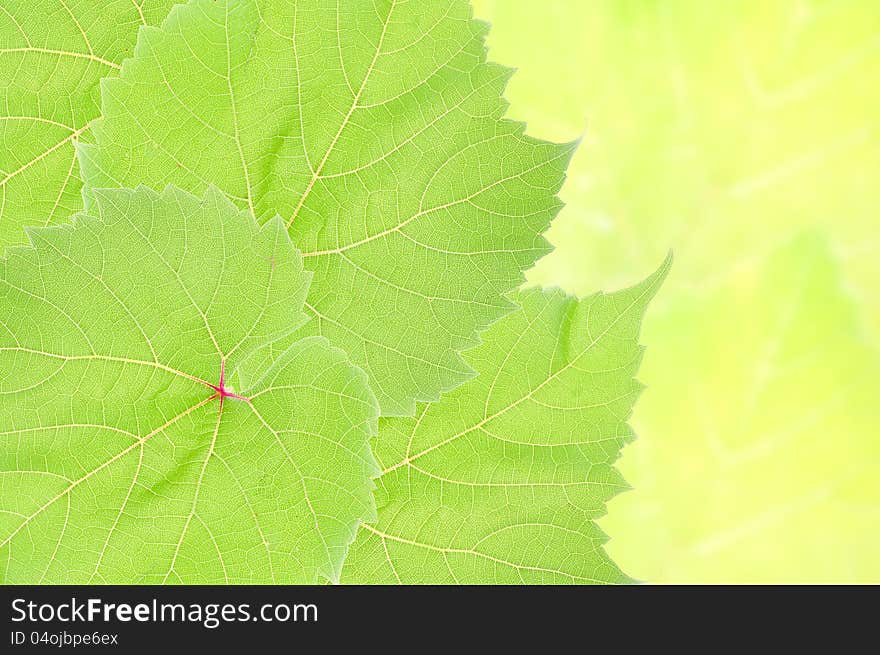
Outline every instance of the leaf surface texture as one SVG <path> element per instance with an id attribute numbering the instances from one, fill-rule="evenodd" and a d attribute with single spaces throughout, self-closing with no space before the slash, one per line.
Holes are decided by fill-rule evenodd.
<path id="1" fill-rule="evenodd" d="M 88 136 L 91 125 L 100 114 L 99 80 L 118 74 L 123 59 L 132 53 L 140 26 L 159 24 L 174 4 L 174 0 L 4 0 L 0 8 L 0 255 L 5 246 L 27 243 L 24 226 L 56 224 L 68 220 L 71 215 L 82 208 L 80 172 L 74 144 Z"/>
<path id="2" fill-rule="evenodd" d="M 344 583 L 545 584 L 582 583 L 622 583 L 629 580 L 607 556 L 603 547 L 607 539 L 594 521 L 605 513 L 606 502 L 628 486 L 613 465 L 622 447 L 634 436 L 626 423 L 641 387 L 634 377 L 642 355 L 637 338 L 644 309 L 668 271 L 668 261 L 657 273 L 633 288 L 618 293 L 598 294 L 579 300 L 557 291 L 527 290 L 514 296 L 523 309 L 501 320 L 486 332 L 484 344 L 468 353 L 468 360 L 481 375 L 439 402 L 422 405 L 414 418 L 382 418 L 374 448 L 383 470 L 377 481 L 378 523 L 363 525 L 342 573 Z"/>
<path id="3" fill-rule="evenodd" d="M 0 263 L 0 578 L 5 583 L 309 583 L 337 577 L 358 522 L 375 516 L 371 477 L 377 471 L 368 444 L 379 411 L 364 374 L 319 336 L 298 340 L 249 388 L 233 389 L 229 383 L 237 366 L 263 344 L 289 332 L 307 316 L 301 311 L 310 279 L 280 220 L 259 225 L 212 188 L 201 199 L 170 187 L 160 195 L 146 189 L 97 192 L 89 215 L 79 215 L 73 225 L 30 230 L 33 247 L 14 247 Z"/>
<path id="4" fill-rule="evenodd" d="M 357 0 L 335 3 L 316 0 L 195 0 L 175 8 L 160 28 L 143 29 L 133 58 L 125 62 L 121 75 L 102 84 L 103 117 L 94 128 L 94 145 L 81 147 L 81 163 L 90 188 L 144 185 L 160 190 L 169 181 L 197 194 L 213 183 L 261 222 L 280 214 L 308 269 L 316 273 L 306 306 L 313 318 L 305 330 L 327 336 L 367 372 L 385 415 L 411 415 L 417 400 L 430 401 L 474 375 L 458 353 L 476 344 L 479 332 L 512 308 L 503 295 L 521 283 L 523 271 L 549 250 L 542 235 L 560 206 L 557 196 L 573 146 L 541 142 L 525 135 L 522 124 L 503 119 L 507 106 L 501 95 L 511 71 L 485 61 L 485 25 L 472 20 L 469 4 L 463 0 L 420 2 Z"/>

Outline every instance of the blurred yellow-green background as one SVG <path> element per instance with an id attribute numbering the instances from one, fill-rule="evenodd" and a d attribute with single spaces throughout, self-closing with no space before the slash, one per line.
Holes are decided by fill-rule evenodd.
<path id="1" fill-rule="evenodd" d="M 476 14 L 493 24 L 489 43 L 491 59 L 519 68 L 509 87 L 510 116 L 527 121 L 532 135 L 560 140 L 583 138 L 562 194 L 566 205 L 548 236 L 557 248 L 530 274 L 530 281 L 584 294 L 630 285 L 654 270 L 669 248 L 675 252 L 674 270 L 646 318 L 642 340 L 647 348 L 640 378 L 647 386 L 632 420 L 640 438 L 627 449 L 619 465 L 634 489 L 612 502 L 602 525 L 612 538 L 607 549 L 629 575 L 651 582 L 880 582 L 880 179 L 880 3 L 868 0 L 475 0 Z"/>

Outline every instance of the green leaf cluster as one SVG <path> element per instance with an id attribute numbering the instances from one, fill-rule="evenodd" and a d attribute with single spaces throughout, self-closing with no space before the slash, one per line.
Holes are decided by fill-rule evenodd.
<path id="1" fill-rule="evenodd" d="M 557 198 L 574 145 L 538 141 L 505 116 L 504 88 L 511 72 L 486 59 L 486 26 L 472 19 L 467 1 L 407 2 L 400 0 L 191 0 L 185 4 L 78 1 L 39 4 L 14 0 L 0 10 L 0 145 L 0 304 L 0 580 L 10 583 L 298 583 L 337 582 L 468 583 L 624 582 L 628 579 L 603 551 L 605 537 L 594 522 L 625 483 L 612 465 L 632 433 L 626 423 L 638 394 L 639 322 L 670 264 L 631 289 L 577 299 L 551 290 L 517 291 L 528 268 L 550 250 L 543 234 L 562 205 Z"/>

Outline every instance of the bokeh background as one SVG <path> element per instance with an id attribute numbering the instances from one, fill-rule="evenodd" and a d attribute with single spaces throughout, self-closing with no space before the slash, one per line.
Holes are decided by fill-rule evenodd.
<path id="1" fill-rule="evenodd" d="M 510 116 L 527 121 L 532 135 L 559 140 L 583 138 L 563 191 L 566 205 L 548 236 L 557 249 L 531 272 L 529 281 L 583 294 L 626 287 L 652 272 L 670 248 L 675 252 L 674 270 L 646 318 L 642 341 L 647 348 L 640 376 L 646 387 L 632 420 L 640 438 L 626 450 L 619 465 L 634 489 L 613 501 L 601 526 L 610 534 L 609 552 L 629 575 L 650 582 L 880 582 L 880 92 L 880 2 L 864 0 L 540 0 L 475 0 L 476 15 L 492 23 L 490 57 L 519 69 L 509 86 Z"/>

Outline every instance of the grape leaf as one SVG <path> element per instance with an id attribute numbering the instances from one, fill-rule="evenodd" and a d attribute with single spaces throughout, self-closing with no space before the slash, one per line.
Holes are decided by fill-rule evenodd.
<path id="1" fill-rule="evenodd" d="M 260 226 L 213 188 L 201 200 L 172 187 L 159 194 L 143 189 L 97 191 L 90 215 L 80 215 L 72 225 L 29 230 L 33 247 L 13 247 L 0 262 L 0 571 L 2 583 L 80 582 L 135 583 L 315 582 L 322 576 L 335 581 L 358 522 L 375 516 L 371 477 L 377 471 L 368 444 L 379 409 L 363 374 L 320 336 L 296 341 L 251 388 L 234 390 L 228 377 L 252 349 L 289 331 L 306 318 L 302 310 L 310 278 L 279 219 Z"/>
<path id="2" fill-rule="evenodd" d="M 139 26 L 159 23 L 166 15 L 175 0 L 58 0 L 39 2 L 31 0 L 4 0 L 0 8 L 0 255 L 6 245 L 28 243 L 23 226 L 56 223 L 66 220 L 82 207 L 79 169 L 73 144 L 88 133 L 91 123 L 100 114 L 98 84 L 101 78 L 116 74 L 124 57 L 132 53 Z"/>
<path id="3" fill-rule="evenodd" d="M 507 106 L 501 95 L 511 71 L 485 61 L 485 26 L 473 20 L 466 0 L 420 3 L 395 0 L 349 0 L 335 3 L 316 0 L 194 0 L 174 8 L 160 28 L 143 28 L 133 58 L 125 61 L 120 75 L 102 83 L 102 118 L 93 128 L 94 145 L 80 147 L 80 161 L 88 187 L 145 185 L 158 189 L 171 182 L 197 194 L 212 183 L 261 221 L 281 214 L 309 270 L 316 272 L 306 306 L 313 317 L 305 333 L 326 335 L 367 372 L 385 415 L 412 415 L 416 400 L 430 401 L 474 375 L 458 353 L 477 344 L 477 333 L 512 309 L 504 294 L 521 284 L 524 270 L 549 249 L 541 235 L 561 205 L 556 196 L 574 146 L 541 142 L 525 135 L 523 125 L 502 118 Z"/>
<path id="4" fill-rule="evenodd" d="M 641 387 L 633 378 L 642 357 L 637 335 L 644 310 L 668 271 L 669 261 L 645 282 L 625 291 L 577 300 L 558 291 L 527 290 L 514 296 L 523 309 L 504 318 L 486 331 L 484 343 L 466 355 L 480 376 L 436 403 L 423 404 L 414 418 L 382 418 L 374 449 L 383 470 L 377 481 L 378 523 L 363 525 L 343 567 L 343 583 L 620 583 L 629 580 L 602 550 L 606 538 L 594 521 L 605 512 L 605 503 L 627 485 L 612 465 L 632 433 L 626 422 Z"/>

